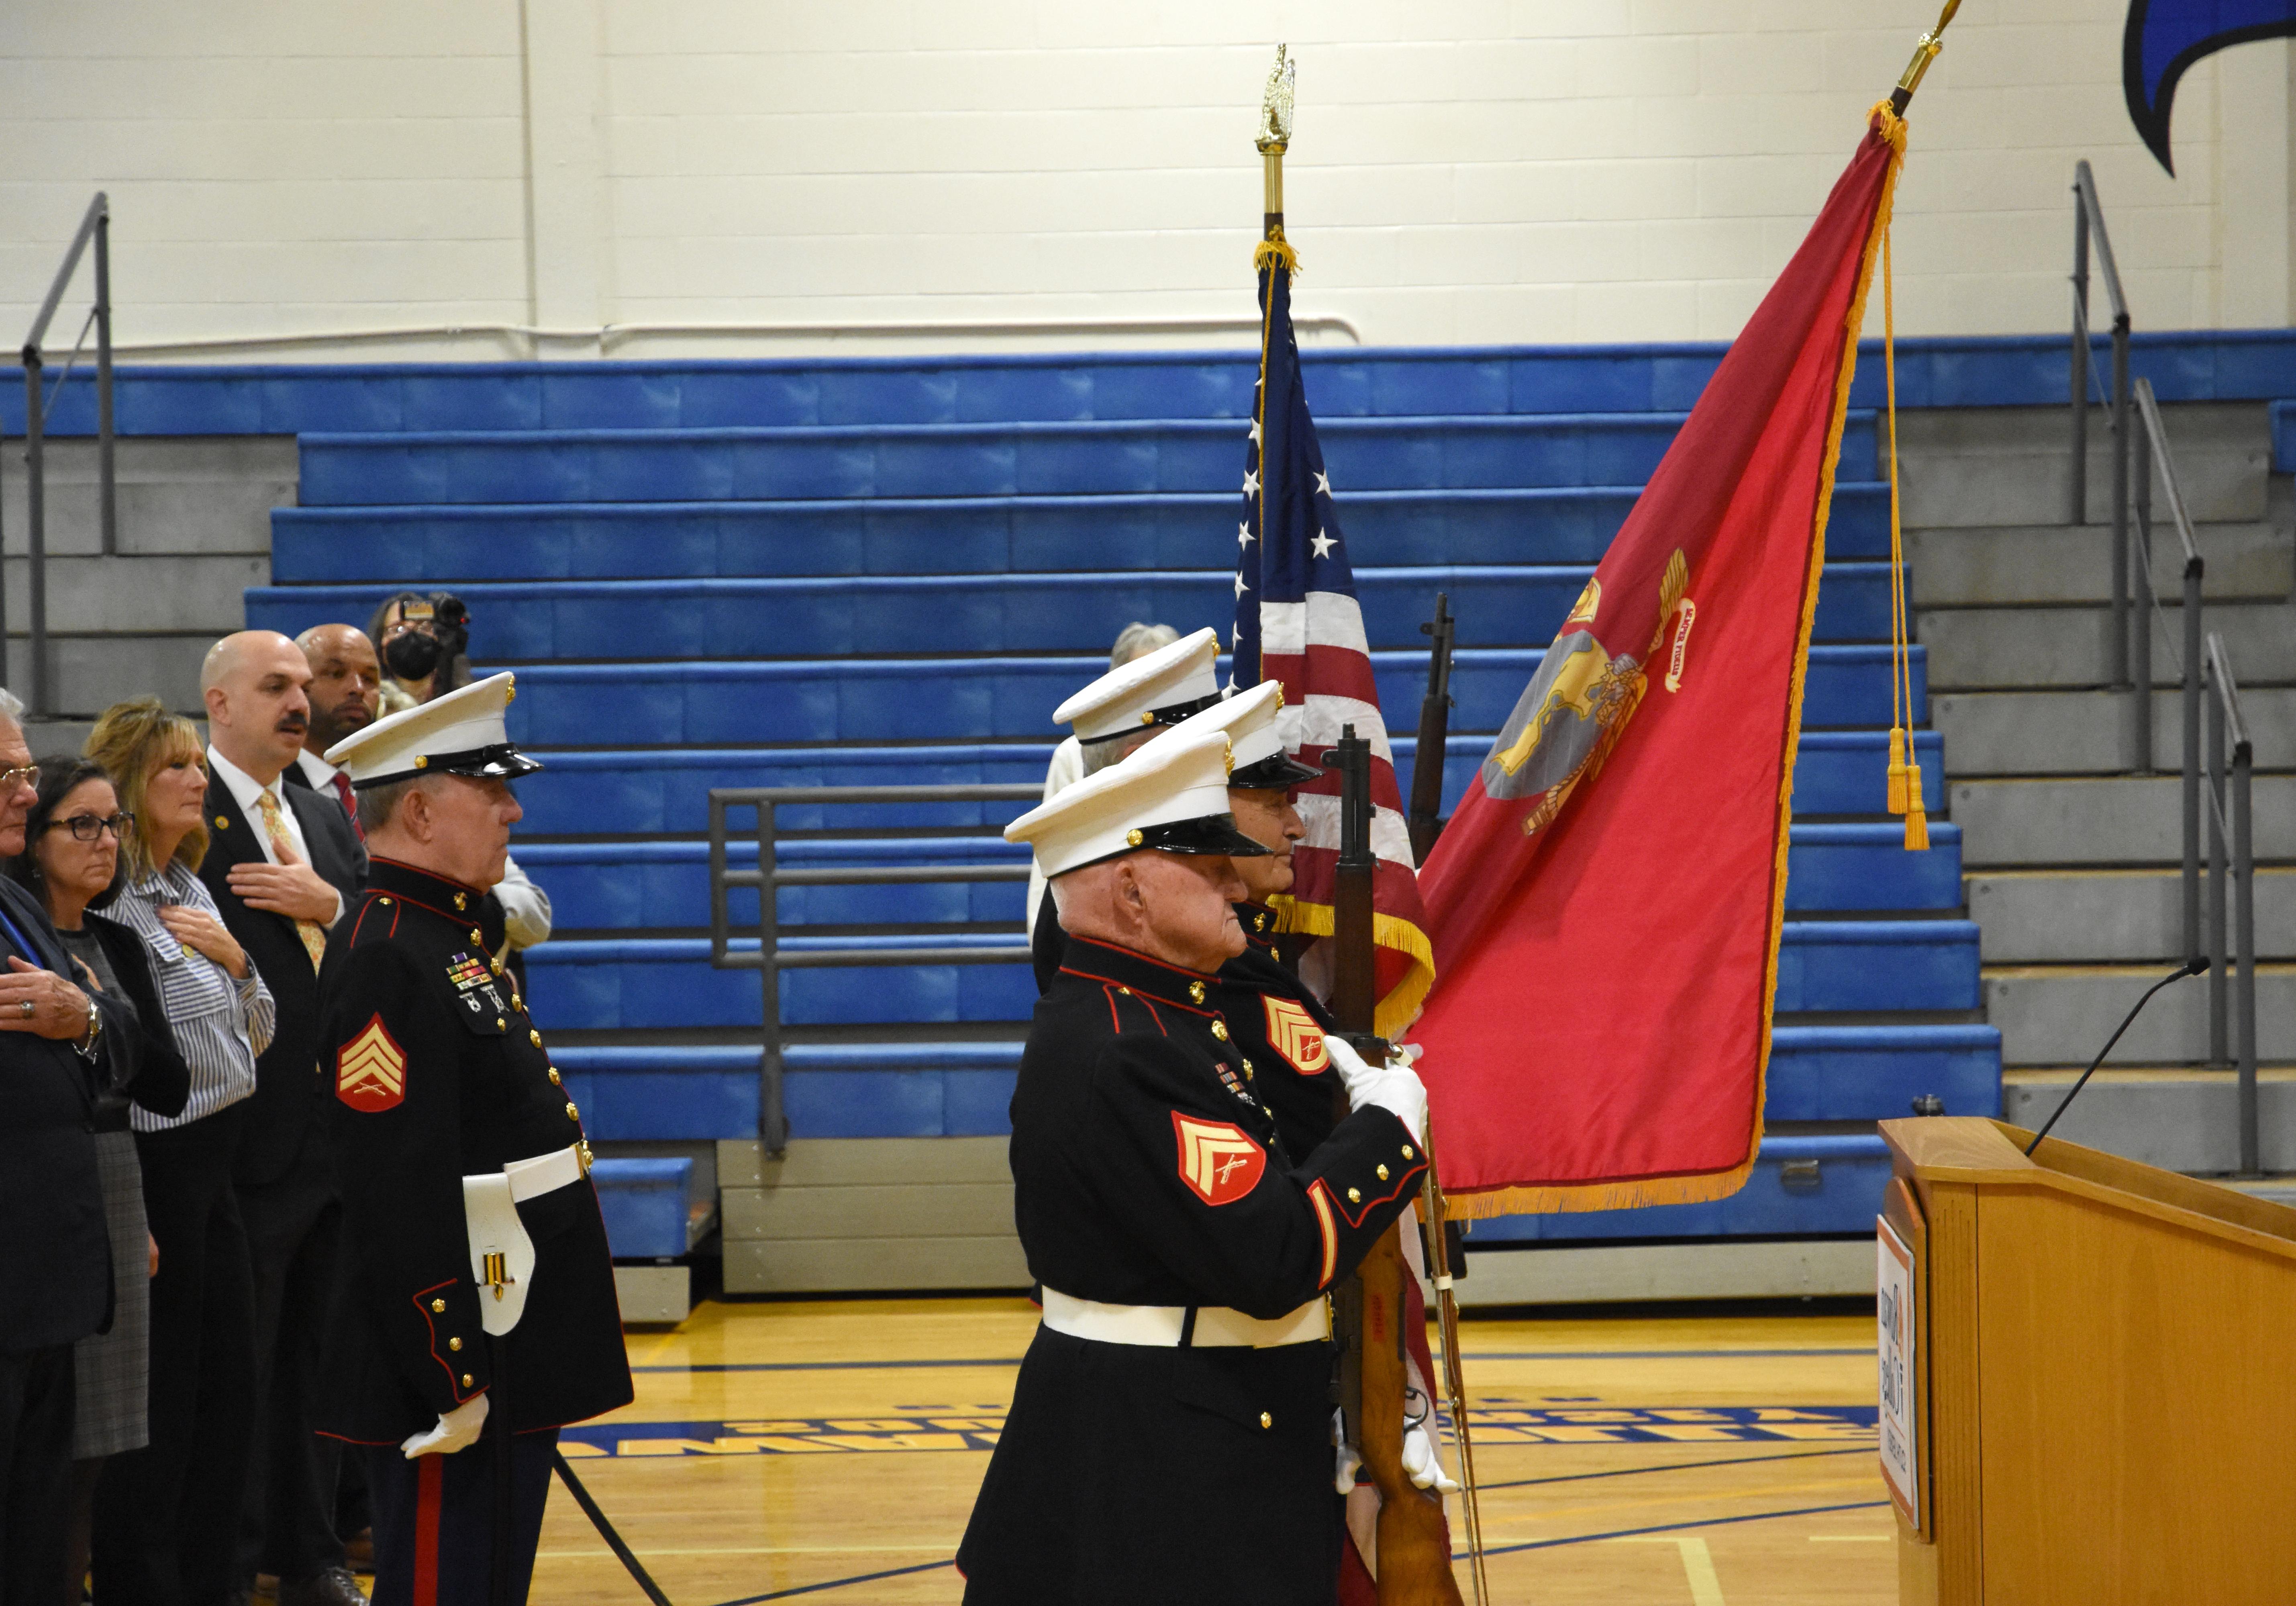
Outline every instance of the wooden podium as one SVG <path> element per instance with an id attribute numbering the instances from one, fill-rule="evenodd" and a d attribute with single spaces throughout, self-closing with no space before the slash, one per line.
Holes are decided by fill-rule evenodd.
<path id="1" fill-rule="evenodd" d="M 1894 1411 L 1913 1441 L 1895 1476 L 1901 1602 L 1923 1606 L 2038 1606 L 2155 1601 L 2175 1606 L 2287 1606 L 2296 1600 L 2296 1209 L 2053 1139 L 2026 1159 L 2030 1133 L 1985 1118 L 1928 1118 L 1882 1123 L 1895 1161 L 1880 1235 L 1885 1323 L 1897 1290 L 1911 1292 L 1904 1324 L 1910 1397 L 1893 1408 L 1890 1333 L 1882 1335 L 1884 1475 Z"/>

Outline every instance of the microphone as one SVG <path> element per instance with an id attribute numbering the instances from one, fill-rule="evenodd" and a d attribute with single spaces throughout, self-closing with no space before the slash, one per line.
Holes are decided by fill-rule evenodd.
<path id="1" fill-rule="evenodd" d="M 2176 981 L 2207 971 L 2210 967 L 2210 960 L 2197 955 L 2149 988 L 2135 1004 L 2088 1067 L 2023 1152 L 2030 1157 L 2067 1110 L 2113 1047 L 2152 996 Z"/>

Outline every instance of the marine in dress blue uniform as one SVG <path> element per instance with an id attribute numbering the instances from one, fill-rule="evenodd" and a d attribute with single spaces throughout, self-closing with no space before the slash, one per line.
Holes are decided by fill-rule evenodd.
<path id="1" fill-rule="evenodd" d="M 1332 1475 L 1329 1315 L 1325 1294 L 1410 1202 L 1423 1172 L 1423 1092 L 1407 1067 L 1365 1069 L 1351 1094 L 1356 1108 L 1313 1150 L 1294 1154 L 1244 1063 L 1235 1025 L 1210 995 L 1217 964 L 1184 965 L 1111 940 L 1078 920 L 1068 933 L 1062 968 L 1037 1008 L 1012 1104 L 1016 1222 L 1045 1309 L 957 1559 L 973 1606 L 1018 1602 L 1326 1603 L 1335 1593 L 1341 1518 Z M 1226 799 L 1226 740 L 1168 739 L 1066 791 L 1009 827 L 1054 881 L 1136 855 L 1237 856 L 1265 851 L 1235 832 Z M 1230 914 L 1215 881 L 1201 889 L 1219 921 Z"/>
<path id="2" fill-rule="evenodd" d="M 322 1430 L 365 1447 L 374 1507 L 378 1606 L 475 1606 L 501 1592 L 526 1599 L 558 1429 L 627 1404 L 633 1397 L 608 1250 L 580 1118 L 506 962 L 501 907 L 480 883 L 500 873 L 500 851 L 431 842 L 416 863 L 404 783 L 486 789 L 504 845 L 517 809 L 503 783 L 538 767 L 508 742 L 502 717 L 512 686 L 504 674 L 375 723 L 328 752 L 381 820 L 369 819 L 370 884 L 331 938 L 322 975 L 323 1062 L 342 1172 L 348 1251 L 325 1362 Z M 439 815 L 452 831 L 468 816 Z"/>

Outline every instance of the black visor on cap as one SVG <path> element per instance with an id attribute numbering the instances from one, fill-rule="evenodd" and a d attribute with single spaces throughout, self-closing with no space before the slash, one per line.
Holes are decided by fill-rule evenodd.
<path id="1" fill-rule="evenodd" d="M 1080 745 L 1094 745 L 1131 737 L 1146 729 L 1175 725 L 1193 714 L 1216 706 L 1225 700 L 1219 693 L 1144 710 L 1144 716 L 1133 725 L 1095 736 L 1078 738 Z"/>
<path id="2" fill-rule="evenodd" d="M 1226 785 L 1231 789 L 1262 790 L 1289 790 L 1322 778 L 1324 773 L 1300 763 L 1280 750 L 1267 758 L 1237 768 L 1227 777 Z"/>
<path id="3" fill-rule="evenodd" d="M 520 753 L 513 744 L 506 742 L 459 751 L 423 756 L 419 764 L 392 774 L 370 776 L 352 783 L 354 791 L 430 774 L 445 774 L 476 779 L 510 781 L 537 771 L 545 766 Z"/>
<path id="4" fill-rule="evenodd" d="M 1233 814 L 1225 813 L 1140 828 L 1138 847 L 1172 853 L 1200 856 L 1264 856 L 1271 850 L 1237 829 Z"/>
<path id="5" fill-rule="evenodd" d="M 1088 864 L 1104 863 L 1136 851 L 1151 850 L 1193 856 L 1265 856 L 1272 851 L 1238 830 L 1232 814 L 1225 813 L 1137 828 L 1128 845 Z M 1081 864 L 1070 869 L 1088 867 Z"/>

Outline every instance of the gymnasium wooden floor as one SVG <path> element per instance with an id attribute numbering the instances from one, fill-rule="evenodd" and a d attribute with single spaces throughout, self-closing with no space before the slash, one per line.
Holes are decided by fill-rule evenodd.
<path id="1" fill-rule="evenodd" d="M 1896 1601 L 1893 1521 L 1874 1462 L 1872 1316 L 1786 1315 L 1468 1322 L 1464 1340 L 1496 1602 L 1879 1606 Z M 949 1564 L 1034 1323 L 1033 1308 L 1018 1299 L 704 1304 L 676 1331 L 631 1332 L 638 1397 L 629 1409 L 568 1434 L 570 1462 L 676 1606 L 751 1606 L 767 1602 L 955 1602 L 963 1585 Z M 537 1602 L 642 1603 L 643 1597 L 562 1487 L 554 1489 L 532 1596 Z"/>

